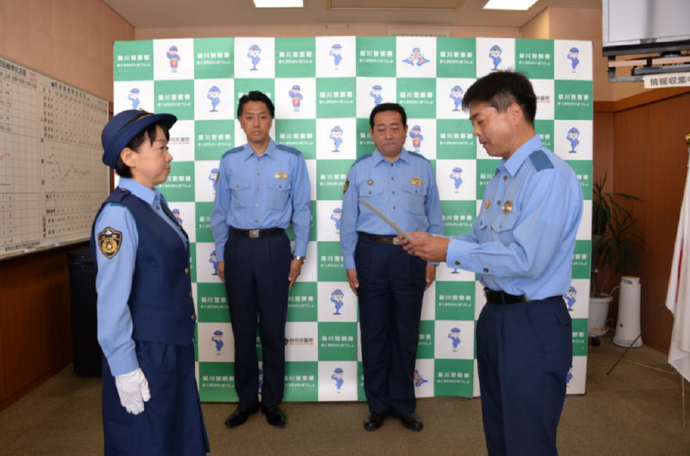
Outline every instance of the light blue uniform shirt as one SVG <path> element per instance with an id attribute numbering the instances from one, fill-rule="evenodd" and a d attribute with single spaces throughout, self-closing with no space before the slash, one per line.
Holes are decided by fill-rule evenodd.
<path id="1" fill-rule="evenodd" d="M 379 151 L 360 157 L 352 166 L 349 172 L 343 199 L 340 237 L 345 269 L 355 269 L 354 253 L 358 237 L 357 231 L 380 235 L 397 235 L 396 231 L 358 201 L 363 197 L 390 219 L 395 222 L 405 231 L 425 231 L 439 235 L 443 233 L 443 227 L 438 190 L 430 162 L 420 154 L 410 152 L 404 149 L 392 164 L 386 161 Z"/>
<path id="2" fill-rule="evenodd" d="M 96 236 L 108 226 L 122 233 L 121 247 L 115 256 L 109 259 L 97 248 L 96 250 L 98 271 L 96 280 L 98 325 L 98 340 L 114 376 L 131 372 L 139 367 L 135 351 L 135 343 L 132 337 L 133 326 L 128 302 L 132 286 L 132 280 L 136 264 L 136 257 L 138 246 L 138 233 L 135 220 L 129 209 L 120 204 L 109 203 L 102 210 L 95 223 Z M 161 206 L 167 203 L 161 193 L 156 190 L 152 190 L 131 179 L 121 178 L 118 187 L 129 190 L 132 194 L 145 202 L 178 233 L 182 242 L 187 246 L 187 241 L 180 226 L 164 213 Z"/>
<path id="3" fill-rule="evenodd" d="M 508 160 L 502 160 L 494 176 L 487 186 L 480 213 L 473 223 L 472 233 L 453 237 L 447 249 L 446 262 L 449 267 L 460 268 L 477 273 L 482 284 L 490 289 L 516 295 L 525 295 L 528 299 L 535 300 L 566 294 L 571 282 L 571 263 L 583 206 L 581 188 L 573 169 L 564 161 L 543 147 L 538 136 L 534 136 L 520 147 Z"/>
<path id="4" fill-rule="evenodd" d="M 248 144 L 228 151 L 221 160 L 215 198 L 211 218 L 211 223 L 218 261 L 224 261 L 224 249 L 228 236 L 228 228 L 249 229 L 288 228 L 291 218 L 295 234 L 295 256 L 306 256 L 311 218 L 310 209 L 310 184 L 305 159 L 298 150 L 284 145 L 276 144 L 271 140 L 263 156 L 256 155 Z"/>

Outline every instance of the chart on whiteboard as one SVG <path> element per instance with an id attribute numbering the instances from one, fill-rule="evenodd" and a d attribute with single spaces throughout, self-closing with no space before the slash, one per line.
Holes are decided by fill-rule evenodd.
<path id="1" fill-rule="evenodd" d="M 95 213 L 108 194 L 108 171 L 101 161 L 100 133 L 108 117 L 108 105 L 106 101 L 7 60 L 0 58 L 0 257 L 88 238 Z"/>

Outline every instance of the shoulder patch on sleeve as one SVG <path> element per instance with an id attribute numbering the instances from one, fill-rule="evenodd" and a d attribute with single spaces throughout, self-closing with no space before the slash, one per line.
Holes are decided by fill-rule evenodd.
<path id="1" fill-rule="evenodd" d="M 538 150 L 529 155 L 529 156 L 537 172 L 547 169 L 553 169 L 554 165 L 553 164 L 545 152 L 541 150 Z"/>
<path id="2" fill-rule="evenodd" d="M 244 148 L 244 146 L 240 146 L 229 150 L 223 154 L 222 158 L 225 158 L 225 156 L 242 151 Z"/>
<path id="3" fill-rule="evenodd" d="M 276 148 L 282 151 L 284 151 L 292 154 L 297 156 L 301 156 L 302 154 L 298 149 L 282 144 L 276 144 Z"/>
<path id="4" fill-rule="evenodd" d="M 370 153 L 363 155 L 356 159 L 352 166 L 356 165 L 358 163 L 363 160 L 372 156 L 373 154 L 374 153 Z"/>
<path id="5" fill-rule="evenodd" d="M 426 158 L 426 157 L 421 154 L 414 152 L 412 152 L 408 151 L 409 154 L 413 156 L 421 158 L 428 162 L 430 161 Z"/>
<path id="6" fill-rule="evenodd" d="M 111 259 L 118 253 L 122 245 L 122 233 L 110 227 L 105 227 L 98 235 L 98 245 L 101 252 L 106 258 Z"/>

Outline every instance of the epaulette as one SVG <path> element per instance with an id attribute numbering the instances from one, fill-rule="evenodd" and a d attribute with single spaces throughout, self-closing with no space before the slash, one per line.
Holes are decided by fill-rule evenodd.
<path id="1" fill-rule="evenodd" d="M 544 151 L 540 150 L 536 150 L 529 156 L 537 172 L 547 169 L 553 169 L 554 165 L 553 164 Z"/>
<path id="2" fill-rule="evenodd" d="M 106 200 L 106 202 L 111 203 L 121 203 L 123 199 L 131 194 L 129 190 L 118 187 L 109 195 L 109 196 Z"/>
<path id="3" fill-rule="evenodd" d="M 419 153 L 413 152 L 408 151 L 409 154 L 413 156 L 419 157 L 429 162 L 429 161 L 426 157 Z"/>
<path id="4" fill-rule="evenodd" d="M 279 150 L 287 152 L 292 154 L 298 156 L 298 157 L 302 155 L 300 151 L 298 149 L 282 144 L 276 144 L 277 145 L 275 147 Z"/>
<path id="5" fill-rule="evenodd" d="M 239 152 L 243 150 L 244 148 L 244 146 L 241 146 L 231 149 L 223 154 L 222 158 L 226 158 L 224 157 L 230 154 Z"/>
<path id="6" fill-rule="evenodd" d="M 356 159 L 356 160 L 353 164 L 353 166 L 359 162 L 363 160 L 372 156 L 373 154 L 374 153 L 369 153 L 364 155 L 363 155 Z"/>

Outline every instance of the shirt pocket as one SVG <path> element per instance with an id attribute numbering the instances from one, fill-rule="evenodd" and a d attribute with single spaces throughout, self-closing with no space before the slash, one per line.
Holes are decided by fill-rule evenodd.
<path id="1" fill-rule="evenodd" d="M 491 221 L 492 214 L 486 210 L 482 210 L 477 216 L 475 223 L 476 223 L 476 228 L 480 234 L 479 236 L 482 241 L 486 240 L 486 233 L 491 231 L 489 228 Z"/>
<path id="2" fill-rule="evenodd" d="M 251 196 L 251 192 L 250 187 L 251 183 L 249 178 L 237 177 L 232 177 L 228 182 L 228 188 L 231 192 L 232 200 L 237 202 L 241 207 L 247 207 L 251 204 L 250 200 Z"/>
<path id="3" fill-rule="evenodd" d="M 291 186 L 291 182 L 286 179 L 274 179 L 267 182 L 268 194 L 268 202 L 269 208 L 276 210 L 281 210 L 285 208 L 288 202 Z"/>
<path id="4" fill-rule="evenodd" d="M 495 235 L 500 242 L 505 245 L 508 245 L 514 241 L 514 232 L 519 216 L 514 210 L 508 214 L 502 212 L 491 220 L 489 228 Z"/>
<path id="5" fill-rule="evenodd" d="M 371 200 L 378 196 L 382 194 L 384 190 L 383 185 L 375 182 L 371 180 L 366 180 L 359 184 L 358 189 L 359 196 L 364 198 L 368 200 Z M 372 181 L 372 184 L 369 184 L 369 181 Z"/>
<path id="6" fill-rule="evenodd" d="M 407 209 L 411 214 L 418 215 L 426 215 L 425 204 L 426 196 L 428 192 L 428 186 L 419 185 L 415 185 L 411 183 L 406 183 L 403 188 L 407 197 Z"/>

